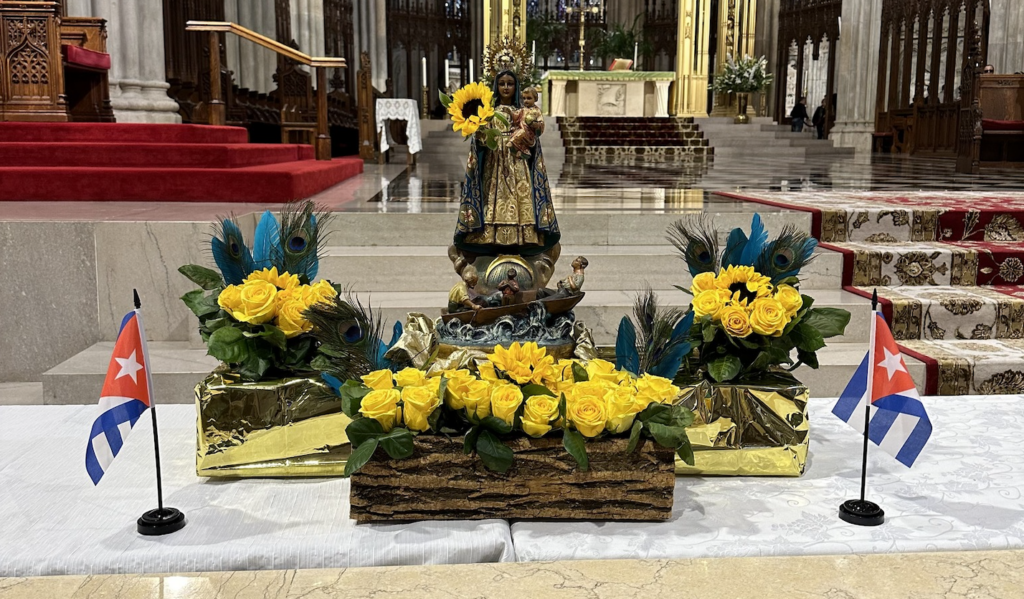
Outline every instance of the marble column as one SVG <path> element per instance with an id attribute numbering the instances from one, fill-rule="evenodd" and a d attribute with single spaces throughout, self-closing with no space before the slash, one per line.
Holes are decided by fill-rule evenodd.
<path id="1" fill-rule="evenodd" d="M 96 16 L 107 20 L 107 49 L 112 58 L 109 79 L 111 102 L 117 122 L 168 123 L 179 123 L 178 106 L 165 92 L 170 87 L 166 80 L 162 0 L 135 0 L 128 2 L 116 0 L 73 0 L 68 3 L 68 13 L 74 16 Z"/>
<path id="2" fill-rule="evenodd" d="M 842 27 L 840 35 L 836 71 L 837 114 L 835 126 L 829 136 L 840 146 L 856 148 L 857 155 L 863 160 L 870 155 L 875 122 L 877 76 L 882 0 L 844 0 L 842 7 Z"/>
<path id="3" fill-rule="evenodd" d="M 371 77 L 373 87 L 383 92 L 386 86 L 388 58 L 388 54 L 385 0 L 361 0 L 353 3 L 354 56 L 346 58 L 350 68 L 358 69 L 360 52 L 365 51 L 370 55 L 372 73 Z M 479 57 L 475 64 L 479 65 Z"/>
<path id="4" fill-rule="evenodd" d="M 993 0 L 991 8 L 987 62 L 993 65 L 996 73 L 1012 73 L 1024 70 L 1024 3 L 1017 0 Z"/>
<path id="5" fill-rule="evenodd" d="M 777 51 L 779 24 L 779 0 L 760 0 L 757 5 L 754 51 L 754 56 L 765 56 L 767 60 L 768 73 L 777 74 Z M 764 97 L 765 115 L 774 115 L 775 96 L 772 85 L 762 94 L 758 94 Z M 752 98 L 751 102 L 757 102 L 757 113 L 760 114 L 761 100 Z"/>

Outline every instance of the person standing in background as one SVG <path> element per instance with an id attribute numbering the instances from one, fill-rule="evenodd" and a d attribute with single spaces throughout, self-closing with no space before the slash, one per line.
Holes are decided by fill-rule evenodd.
<path id="1" fill-rule="evenodd" d="M 791 120 L 791 130 L 794 132 L 802 132 L 804 124 L 808 117 L 806 106 L 806 97 L 802 96 L 792 110 L 790 114 Z"/>
<path id="2" fill-rule="evenodd" d="M 811 122 L 815 127 L 817 131 L 817 139 L 824 139 L 824 131 L 826 122 L 826 106 L 827 98 L 823 98 L 820 104 L 816 109 L 812 117 Z"/>

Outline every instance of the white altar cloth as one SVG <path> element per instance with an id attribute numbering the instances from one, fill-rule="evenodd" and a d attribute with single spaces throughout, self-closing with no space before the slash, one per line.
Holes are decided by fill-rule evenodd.
<path id="1" fill-rule="evenodd" d="M 190 405 L 160 405 L 158 412 L 166 505 L 184 510 L 189 524 L 181 531 L 162 537 L 138 536 L 134 522 L 143 512 L 156 507 L 156 499 L 150 414 L 144 414 L 99 485 L 94 488 L 84 468 L 86 439 L 97 412 L 96 406 L 0 406 L 0 577 L 11 576 L 311 568 L 513 561 L 514 555 L 507 522 L 499 520 L 472 522 L 428 522 L 388 525 L 357 525 L 348 518 L 348 481 L 341 479 L 289 479 L 207 480 L 195 475 L 195 407 Z"/>
<path id="2" fill-rule="evenodd" d="M 835 400 L 814 398 L 810 405 L 811 442 L 809 463 L 803 478 L 677 478 L 673 519 L 664 523 L 601 523 L 516 522 L 511 526 L 518 561 L 589 559 L 662 559 L 737 556 L 762 556 L 1013 549 L 1024 548 L 1024 396 L 974 396 L 923 399 L 935 430 L 914 467 L 908 469 L 873 445 L 869 453 L 867 498 L 880 504 L 886 513 L 886 523 L 878 527 L 858 527 L 839 520 L 836 509 L 845 500 L 859 497 L 861 435 L 830 413 Z"/>
<path id="3" fill-rule="evenodd" d="M 418 111 L 420 105 L 413 99 L 403 99 L 381 98 L 376 101 L 375 109 L 376 129 L 380 138 L 380 152 L 386 152 L 390 147 L 385 122 L 389 120 L 406 120 L 406 134 L 408 138 L 409 154 L 416 154 L 422 150 L 421 129 Z"/>

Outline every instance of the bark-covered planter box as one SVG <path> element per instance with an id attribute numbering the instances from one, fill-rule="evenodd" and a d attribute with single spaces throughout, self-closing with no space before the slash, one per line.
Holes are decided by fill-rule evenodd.
<path id="1" fill-rule="evenodd" d="M 487 470 L 478 457 L 463 453 L 463 439 L 421 434 L 415 438 L 413 456 L 393 461 L 381 448 L 351 479 L 351 517 L 360 523 L 421 520 L 526 519 L 664 521 L 670 518 L 673 504 L 674 476 L 674 451 L 644 439 L 633 453 L 627 454 L 628 438 L 601 438 L 586 444 L 590 466 L 589 471 L 581 472 L 558 438 L 518 438 L 504 442 L 514 451 L 514 464 L 504 475 Z"/>

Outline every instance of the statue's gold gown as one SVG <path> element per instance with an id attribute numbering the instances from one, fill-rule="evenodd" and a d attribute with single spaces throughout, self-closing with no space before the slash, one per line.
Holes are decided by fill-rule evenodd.
<path id="1" fill-rule="evenodd" d="M 465 241 L 472 244 L 507 246 L 544 245 L 544 234 L 537 231 L 533 201 L 531 176 L 526 159 L 511 146 L 510 139 L 512 130 L 495 119 L 494 124 L 504 130 L 499 139 L 497 150 L 489 151 L 484 167 L 482 185 L 484 211 L 483 220 L 484 226 L 480 231 L 467 235 Z M 510 106 L 500 105 L 495 107 L 512 123 L 516 109 Z M 470 157 L 471 162 L 475 160 L 475 156 Z"/>

